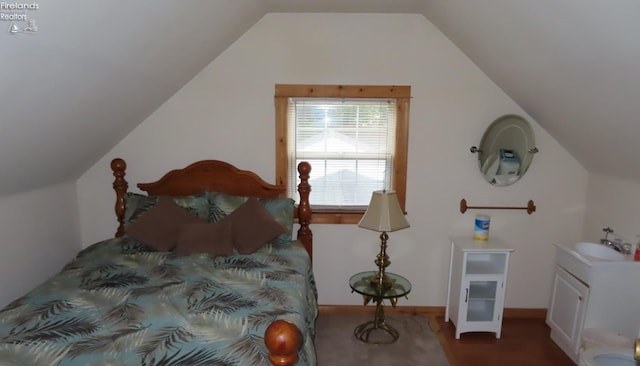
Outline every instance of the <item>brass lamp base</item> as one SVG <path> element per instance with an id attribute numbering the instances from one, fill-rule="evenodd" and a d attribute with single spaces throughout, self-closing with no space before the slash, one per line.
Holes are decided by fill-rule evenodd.
<path id="1" fill-rule="evenodd" d="M 382 280 L 380 280 L 380 274 L 378 273 L 374 275 L 368 278 L 368 279 L 370 286 L 374 287 L 378 287 L 379 289 L 383 291 L 387 290 L 393 286 L 395 282 L 395 280 L 385 276 L 382 277 Z"/>
<path id="2" fill-rule="evenodd" d="M 369 280 L 372 286 L 377 287 L 380 291 L 384 291 L 392 287 L 394 281 L 389 278 L 385 276 L 385 268 L 389 266 L 390 262 L 389 257 L 386 252 L 387 246 L 388 235 L 385 231 L 380 234 L 381 243 L 380 248 L 380 253 L 376 257 L 374 262 L 378 267 L 378 272 L 373 276 Z"/>

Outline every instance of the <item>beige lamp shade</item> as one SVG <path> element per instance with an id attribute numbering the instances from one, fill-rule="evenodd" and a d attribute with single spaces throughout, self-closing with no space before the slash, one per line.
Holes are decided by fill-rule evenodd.
<path id="1" fill-rule="evenodd" d="M 369 205 L 364 215 L 358 225 L 359 227 L 380 232 L 390 232 L 406 228 L 410 226 L 401 208 L 397 197 L 396 192 L 388 192 L 383 190 L 381 191 L 374 191 Z"/>

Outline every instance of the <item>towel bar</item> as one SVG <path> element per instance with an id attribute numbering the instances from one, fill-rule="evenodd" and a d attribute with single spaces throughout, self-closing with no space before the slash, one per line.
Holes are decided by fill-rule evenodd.
<path id="1" fill-rule="evenodd" d="M 536 207 L 533 200 L 529 200 L 526 207 L 499 206 L 468 206 L 466 199 L 463 198 L 460 202 L 460 212 L 465 213 L 469 209 L 505 209 L 522 210 L 526 210 L 529 215 L 536 211 Z"/>

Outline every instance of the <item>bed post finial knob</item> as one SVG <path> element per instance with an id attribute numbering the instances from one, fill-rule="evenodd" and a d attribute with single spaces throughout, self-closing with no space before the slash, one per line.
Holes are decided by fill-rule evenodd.
<path id="1" fill-rule="evenodd" d="M 111 163 L 111 168 L 115 176 L 116 172 L 122 172 L 122 176 L 124 176 L 124 173 L 126 169 L 126 163 L 123 159 L 119 158 L 114 158 Z"/>
<path id="2" fill-rule="evenodd" d="M 302 344 L 302 339 L 299 329 L 293 324 L 284 320 L 277 320 L 270 324 L 265 333 L 264 339 L 269 352 L 269 358 L 272 364 L 278 366 L 293 366 L 297 360 L 297 354 Z"/>
<path id="3" fill-rule="evenodd" d="M 311 171 L 311 167 L 310 163 L 306 162 L 307 161 L 303 161 L 299 163 L 298 168 L 298 172 L 302 175 L 306 176 L 307 180 L 309 175 L 309 174 Z"/>

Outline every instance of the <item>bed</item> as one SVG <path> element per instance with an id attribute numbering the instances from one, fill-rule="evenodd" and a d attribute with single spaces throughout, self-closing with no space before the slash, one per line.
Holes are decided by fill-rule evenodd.
<path id="1" fill-rule="evenodd" d="M 57 274 L 0 311 L 0 365 L 282 365 L 316 365 L 314 343 L 317 295 L 311 264 L 312 245 L 309 175 L 311 168 L 305 161 L 298 166 L 300 201 L 297 205 L 287 198 L 285 186 L 269 184 L 253 173 L 216 160 L 205 160 L 169 172 L 156 182 L 136 185 L 147 194 L 128 192 L 125 161 L 118 158 L 111 162 L 116 195 L 115 210 L 118 225 L 115 237 L 91 245 L 83 250 Z M 296 240 L 292 239 L 294 219 L 299 225 Z"/>

